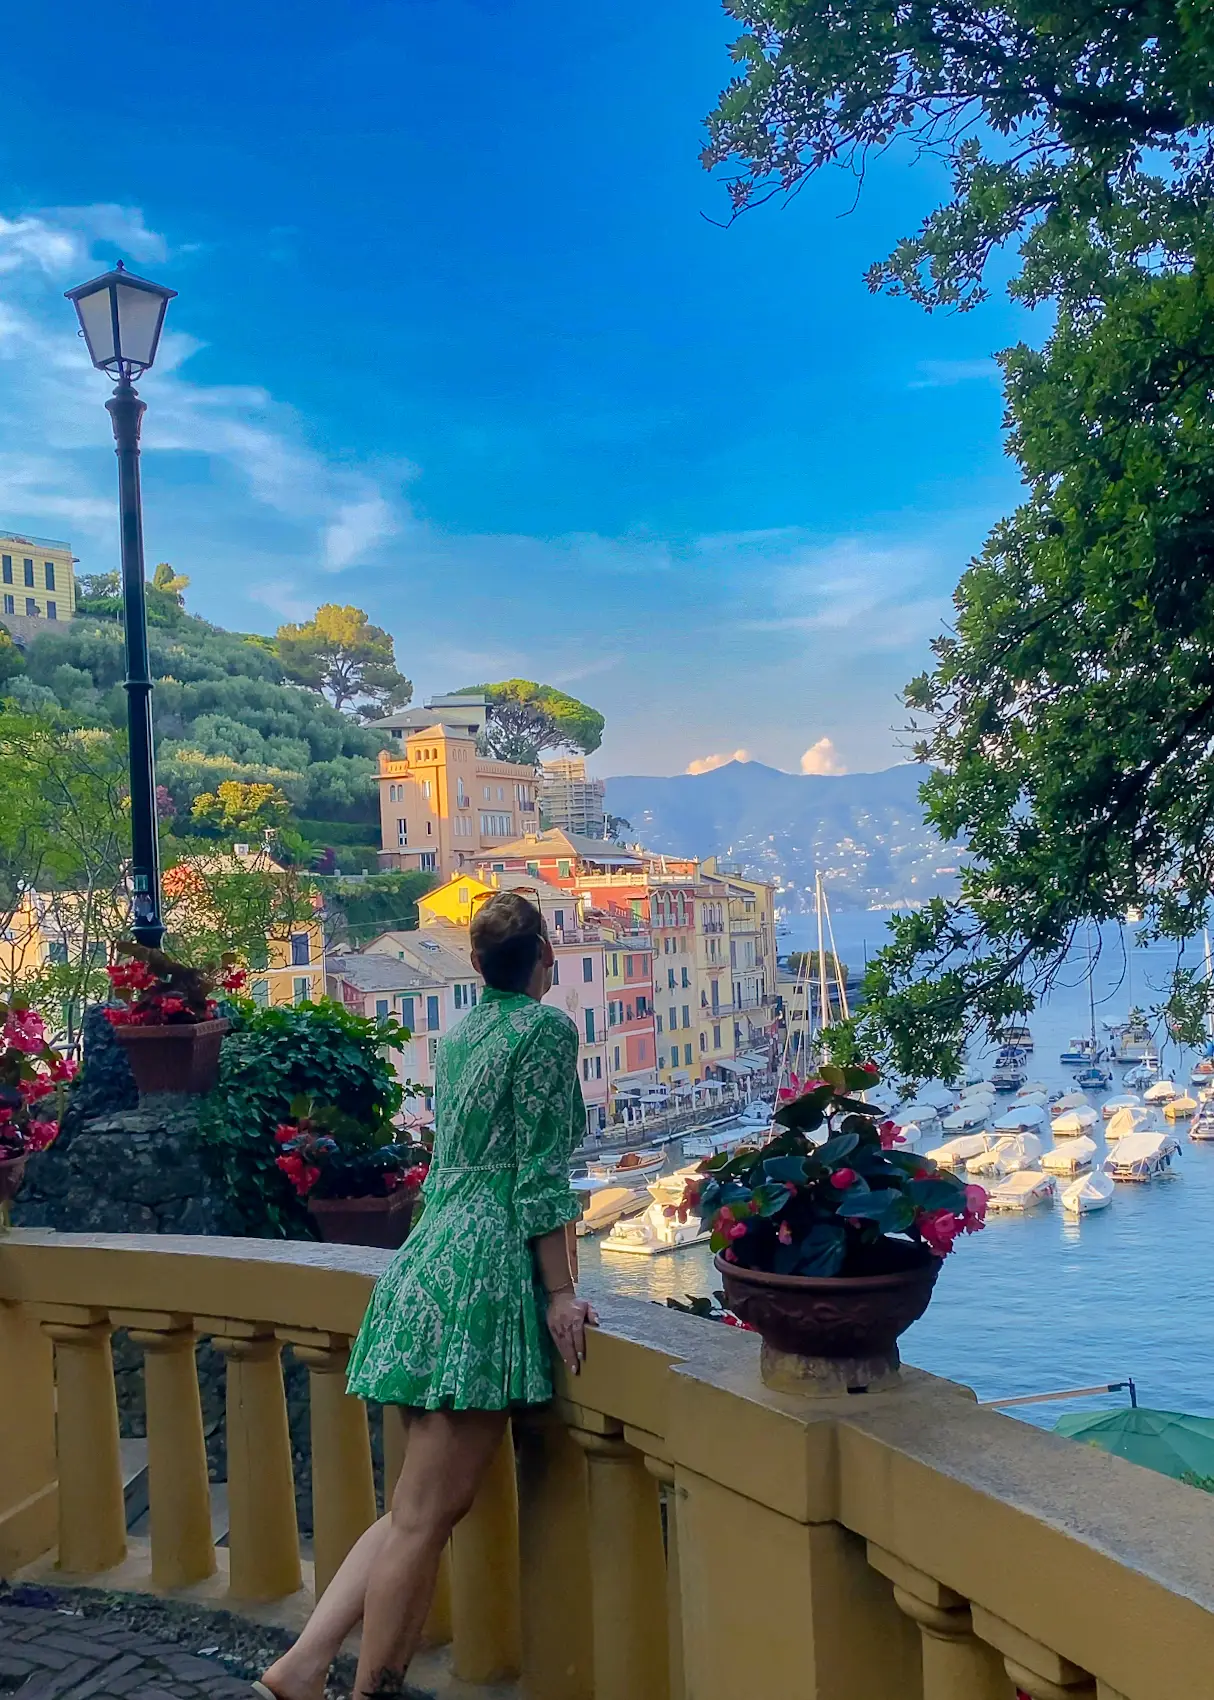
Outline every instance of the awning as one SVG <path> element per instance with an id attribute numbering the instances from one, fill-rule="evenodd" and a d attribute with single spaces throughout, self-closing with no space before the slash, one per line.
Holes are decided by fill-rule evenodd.
<path id="1" fill-rule="evenodd" d="M 735 1058 L 733 1059 L 719 1059 L 716 1065 L 727 1072 L 739 1076 L 748 1076 L 757 1071 L 755 1065 L 743 1058 Z"/>

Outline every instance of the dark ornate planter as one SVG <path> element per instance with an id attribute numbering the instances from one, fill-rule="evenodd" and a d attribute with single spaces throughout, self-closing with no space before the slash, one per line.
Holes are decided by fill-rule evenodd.
<path id="1" fill-rule="evenodd" d="M 311 1198 L 306 1206 L 325 1242 L 361 1245 L 396 1250 L 403 1244 L 410 1230 L 417 1194 L 413 1190 L 400 1188 L 387 1195 L 344 1198 Z"/>
<path id="2" fill-rule="evenodd" d="M 24 1154 L 16 1157 L 0 1160 L 0 1233 L 9 1226 L 9 1205 L 19 1189 L 24 1174 L 27 1158 Z"/>
<path id="3" fill-rule="evenodd" d="M 126 1053 L 140 1096 L 169 1092 L 201 1094 L 213 1088 L 217 1076 L 222 1040 L 230 1025 L 226 1019 L 213 1019 L 204 1022 L 156 1025 L 115 1024 L 113 1032 Z"/>
<path id="4" fill-rule="evenodd" d="M 877 1274 L 855 1277 L 799 1277 L 742 1268 L 717 1257 L 714 1264 L 722 1276 L 726 1306 L 762 1336 L 762 1375 L 769 1384 L 804 1392 L 832 1393 L 886 1385 L 897 1379 L 899 1367 L 898 1339 L 927 1309 L 942 1261 L 910 1243 L 889 1250 L 899 1266 Z"/>

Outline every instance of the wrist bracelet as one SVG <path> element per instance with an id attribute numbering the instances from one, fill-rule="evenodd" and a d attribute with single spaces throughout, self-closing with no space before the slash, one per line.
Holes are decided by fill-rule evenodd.
<path id="1" fill-rule="evenodd" d="M 546 1289 L 547 1297 L 551 1299 L 564 1293 L 575 1294 L 576 1290 L 575 1286 L 573 1282 L 569 1282 L 555 1289 Z"/>

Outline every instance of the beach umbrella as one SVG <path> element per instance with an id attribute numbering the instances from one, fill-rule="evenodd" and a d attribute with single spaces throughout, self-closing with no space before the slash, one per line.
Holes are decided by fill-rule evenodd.
<path id="1" fill-rule="evenodd" d="M 1177 1479 L 1190 1474 L 1214 1481 L 1214 1419 L 1139 1407 L 1132 1407 L 1089 1413 L 1065 1415 L 1056 1421 L 1055 1432 L 1077 1439 L 1142 1466 Z"/>

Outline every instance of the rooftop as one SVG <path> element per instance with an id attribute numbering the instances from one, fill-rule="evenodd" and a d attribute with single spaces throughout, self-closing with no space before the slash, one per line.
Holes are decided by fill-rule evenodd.
<path id="1" fill-rule="evenodd" d="M 369 954 L 356 953 L 329 957 L 329 972 L 343 978 L 364 992 L 408 991 L 421 990 L 438 983 L 438 976 L 429 977 L 420 973 L 409 964 L 396 957 L 382 953 Z"/>
<path id="2" fill-rule="evenodd" d="M 71 545 L 66 542 L 9 530 L 0 530 L 0 542 L 11 542 L 27 544 L 34 547 L 50 549 L 71 553 Z"/>
<path id="3" fill-rule="evenodd" d="M 485 861 L 506 856 L 536 860 L 537 853 L 551 857 L 585 860 L 604 865 L 631 868 L 641 867 L 641 858 L 635 853 L 609 840 L 592 838 L 559 828 L 552 828 L 493 847 L 482 856 Z"/>

